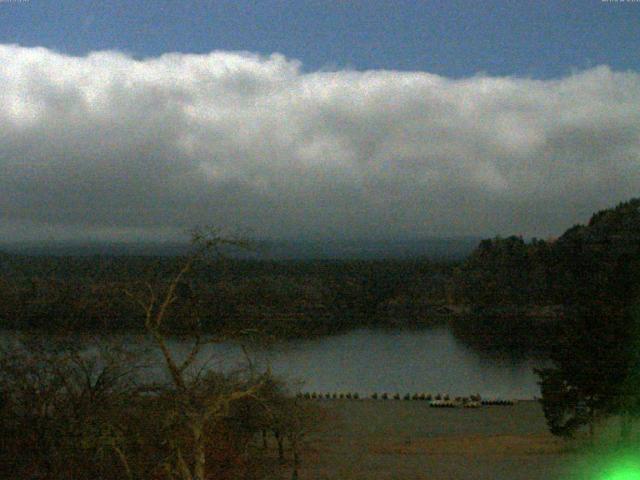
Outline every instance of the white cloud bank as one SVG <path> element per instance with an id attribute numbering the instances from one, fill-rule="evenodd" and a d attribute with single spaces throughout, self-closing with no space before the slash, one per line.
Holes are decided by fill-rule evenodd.
<path id="1" fill-rule="evenodd" d="M 219 52 L 203 55 L 171 54 L 140 61 L 118 52 L 98 52 L 75 58 L 45 49 L 0 45 L 0 210 L 5 238 L 40 232 L 92 232 L 98 235 L 181 230 L 198 223 L 226 225 L 273 237 L 395 237 L 433 235 L 556 234 L 598 209 L 640 193 L 640 74 L 599 67 L 554 80 L 478 76 L 458 81 L 422 72 L 372 71 L 302 72 L 300 63 L 283 57 Z"/>

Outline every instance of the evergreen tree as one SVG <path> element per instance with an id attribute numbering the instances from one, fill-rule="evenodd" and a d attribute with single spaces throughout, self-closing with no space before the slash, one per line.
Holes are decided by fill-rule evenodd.
<path id="1" fill-rule="evenodd" d="M 552 434 L 571 435 L 581 426 L 587 424 L 592 428 L 597 417 L 618 414 L 623 418 L 621 433 L 626 436 L 629 430 L 629 419 L 638 413 L 640 405 L 640 317 L 636 306 L 640 297 L 640 198 L 619 204 L 616 208 L 595 213 L 587 226 L 576 226 L 568 230 L 553 246 L 554 270 L 557 286 L 554 290 L 558 300 L 564 304 L 566 316 L 561 326 L 561 333 L 551 356 L 553 367 L 539 370 L 543 409 Z"/>
<path id="2" fill-rule="evenodd" d="M 637 392 L 631 390 L 630 380 L 634 371 L 637 353 L 634 318 L 627 313 L 619 313 L 612 308 L 591 306 L 576 310 L 563 324 L 561 336 L 552 353 L 553 367 L 537 370 L 540 380 L 543 408 L 551 433 L 562 436 L 572 436 L 579 427 L 588 424 L 591 434 L 598 418 L 618 413 L 624 408 L 630 408 L 631 397 L 636 398 Z"/>

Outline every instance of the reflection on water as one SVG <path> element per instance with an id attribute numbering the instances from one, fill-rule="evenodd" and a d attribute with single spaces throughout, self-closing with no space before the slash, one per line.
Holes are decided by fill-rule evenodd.
<path id="1" fill-rule="evenodd" d="M 291 382 L 304 382 L 296 388 L 306 391 L 325 392 L 358 392 L 361 396 L 375 392 L 404 393 L 448 393 L 452 395 L 467 395 L 478 392 L 485 397 L 531 398 L 539 394 L 536 375 L 531 370 L 541 362 L 527 359 L 487 358 L 467 348 L 455 338 L 447 327 L 433 329 L 388 331 L 362 329 L 341 335 L 315 339 L 286 342 L 268 350 L 253 350 L 250 356 L 260 368 L 270 364 L 274 372 Z M 246 363 L 246 358 L 239 346 L 230 343 L 205 345 L 200 358 L 199 367 L 230 370 Z M 163 377 L 162 360 L 158 351 L 150 342 L 133 336 L 117 337 L 109 334 L 109 339 L 118 343 L 122 340 L 129 346 L 151 346 L 152 355 L 157 357 L 152 363 L 158 367 L 145 371 L 145 380 Z M 191 344 L 174 339 L 169 342 L 171 350 L 180 358 L 188 356 Z M 0 336 L 5 343 L 11 334 L 4 332 Z"/>
<path id="2" fill-rule="evenodd" d="M 299 380 L 304 382 L 302 389 L 306 391 L 327 392 L 358 392 L 362 395 L 377 392 L 398 392 L 403 394 L 410 392 L 449 393 L 453 395 L 466 395 L 477 392 L 487 397 L 500 396 L 515 398 L 531 398 L 539 393 L 537 378 L 532 370 L 540 362 L 524 359 L 519 360 L 482 357 L 459 343 L 447 328 L 443 328 L 392 332 L 363 329 L 337 336 L 290 342 L 270 350 L 254 352 L 255 357 L 262 366 L 269 362 L 275 372 L 291 381 Z M 211 366 L 230 368 L 242 362 L 243 358 L 240 348 L 230 345 L 209 346 L 208 356 L 212 359 Z M 187 346 L 174 343 L 172 348 L 187 352 Z"/>

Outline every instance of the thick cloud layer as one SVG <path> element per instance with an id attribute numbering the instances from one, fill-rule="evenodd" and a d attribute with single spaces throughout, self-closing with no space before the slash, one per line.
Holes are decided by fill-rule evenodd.
<path id="1" fill-rule="evenodd" d="M 97 52 L 84 57 L 71 57 L 45 49 L 0 45 L 0 210 L 5 238 L 48 232 L 87 232 L 99 235 L 167 233 L 201 223 L 222 225 L 273 237 L 398 237 L 432 235 L 556 234 L 577 221 L 585 221 L 591 212 L 637 194 L 640 186 L 640 73 L 614 72 L 603 66 L 555 80 L 479 77 L 455 80 L 420 72 L 372 71 L 339 71 L 303 73 L 299 63 L 282 57 L 220 52 L 203 55 L 170 54 L 140 61 L 118 52 Z"/>

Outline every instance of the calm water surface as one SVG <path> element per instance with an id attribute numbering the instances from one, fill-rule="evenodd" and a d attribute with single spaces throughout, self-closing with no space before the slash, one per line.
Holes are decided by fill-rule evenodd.
<path id="1" fill-rule="evenodd" d="M 529 398 L 539 395 L 536 376 L 532 370 L 540 361 L 486 358 L 461 344 L 446 327 L 432 329 L 389 331 L 362 329 L 340 335 L 315 339 L 286 342 L 268 350 L 252 350 L 250 356 L 258 367 L 271 366 L 273 371 L 290 382 L 295 390 L 315 392 L 357 392 L 361 395 L 368 395 L 374 392 L 405 393 L 425 392 L 434 394 L 439 392 L 460 395 L 479 393 L 486 397 Z M 227 343 L 207 345 L 201 353 L 199 366 L 225 370 L 230 370 L 246 364 L 246 357 L 238 345 Z M 148 339 L 126 336 L 124 342 L 133 345 L 148 344 L 157 359 L 150 363 L 158 366 L 144 372 L 146 379 L 161 378 L 165 374 L 159 352 Z M 168 342 L 177 358 L 184 358 L 190 350 L 190 344 L 175 339 Z M 9 334 L 3 331 L 0 337 L 6 342 Z"/>
<path id="2" fill-rule="evenodd" d="M 412 392 L 449 393 L 455 395 L 466 395 L 477 392 L 486 397 L 497 396 L 513 398 L 531 398 L 539 394 L 536 375 L 531 370 L 540 363 L 534 360 L 492 359 L 480 355 L 464 346 L 445 328 L 391 332 L 363 329 L 341 335 L 311 340 L 289 342 L 269 351 L 253 352 L 260 365 L 270 364 L 274 372 L 291 381 L 301 381 L 300 390 L 320 392 L 358 392 L 362 395 L 375 392 L 404 393 Z M 212 366 L 230 368 L 241 363 L 244 357 L 238 347 L 231 345 L 208 346 Z M 186 345 L 174 342 L 171 348 L 184 354 L 188 351 Z"/>

